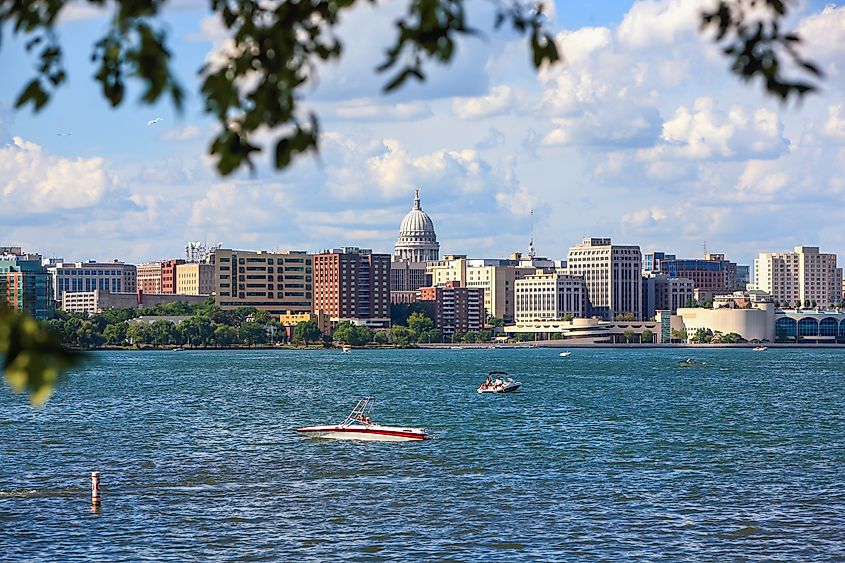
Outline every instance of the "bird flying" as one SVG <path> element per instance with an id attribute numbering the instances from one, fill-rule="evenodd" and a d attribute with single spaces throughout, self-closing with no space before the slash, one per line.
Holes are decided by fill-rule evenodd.
<path id="1" fill-rule="evenodd" d="M 164 119 L 162 118 L 158 117 L 154 119 L 147 122 L 147 126 L 151 126 L 156 124 L 162 121 Z"/>

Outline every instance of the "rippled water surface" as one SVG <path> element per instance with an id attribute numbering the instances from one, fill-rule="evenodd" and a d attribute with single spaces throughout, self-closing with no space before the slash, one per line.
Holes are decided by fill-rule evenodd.
<path id="1" fill-rule="evenodd" d="M 680 369 L 675 363 L 690 352 L 663 350 L 575 350 L 569 358 L 546 349 L 494 350 L 336 351 L 214 351 L 97 353 L 61 387 L 43 410 L 31 410 L 24 397 L 0 390 L 0 559 L 83 560 L 365 560 L 369 559 L 558 560 L 582 556 L 594 560 L 843 560 L 845 549 L 845 350 L 695 350 L 708 367 Z M 375 420 L 387 424 L 425 426 L 435 439 L 415 443 L 368 443 L 313 440 L 295 433 L 296 426 L 339 422 L 364 394 L 376 396 Z M 519 393 L 505 396 L 478 395 L 474 390 L 489 369 L 505 370 L 525 384 Z M 102 471 L 102 507 L 97 513 L 90 510 L 89 471 Z"/>

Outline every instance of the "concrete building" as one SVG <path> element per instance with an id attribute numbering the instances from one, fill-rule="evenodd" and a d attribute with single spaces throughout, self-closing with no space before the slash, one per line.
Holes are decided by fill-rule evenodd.
<path id="1" fill-rule="evenodd" d="M 146 294 L 162 294 L 162 262 L 157 261 L 155 262 L 144 263 L 138 265 L 136 274 L 137 280 L 137 289 Z"/>
<path id="2" fill-rule="evenodd" d="M 414 262 L 394 256 L 391 261 L 390 272 L 390 283 L 391 303 L 403 303 L 407 302 L 407 296 L 410 295 L 416 296 L 416 292 L 419 288 L 431 285 L 430 277 L 426 272 L 426 262 Z"/>
<path id="3" fill-rule="evenodd" d="M 80 313 L 97 314 L 110 309 L 131 308 L 141 308 L 178 302 L 193 303 L 204 303 L 207 296 L 164 294 L 146 294 L 139 290 L 134 293 L 112 293 L 106 290 L 97 289 L 92 291 L 74 292 L 62 292 L 61 307 L 63 311 Z"/>
<path id="4" fill-rule="evenodd" d="M 361 324 L 373 327 L 387 327 L 390 323 L 390 287 L 391 257 L 387 254 L 377 254 L 368 249 L 362 249 L 355 247 L 344 247 L 325 251 L 313 256 L 315 280 L 314 311 L 323 311 L 330 316 L 333 322 L 348 320 L 356 324 Z"/>
<path id="5" fill-rule="evenodd" d="M 652 272 L 643 278 L 643 319 L 653 319 L 659 310 L 668 310 L 674 314 L 678 308 L 686 306 L 687 302 L 694 299 L 694 282 L 688 279 L 680 278 L 671 278 L 666 274 L 658 272 Z"/>
<path id="6" fill-rule="evenodd" d="M 536 340 L 565 340 L 567 344 L 616 343 L 623 343 L 627 341 L 627 335 L 633 333 L 635 343 L 643 340 L 643 334 L 647 331 L 651 333 L 647 338 L 645 342 L 666 342 L 660 338 L 664 331 L 661 322 L 651 321 L 604 321 L 597 318 L 575 318 L 571 321 L 561 320 L 540 320 L 520 322 L 513 325 L 505 326 L 503 330 L 508 335 L 512 337 L 516 335 L 528 333 L 534 335 Z"/>
<path id="7" fill-rule="evenodd" d="M 635 319 L 642 319 L 642 258 L 639 246 L 631 245 L 613 245 L 610 238 L 587 238 L 580 244 L 569 249 L 567 260 L 567 272 L 572 275 L 581 276 L 584 280 L 587 292 L 587 300 L 586 315 L 598 316 L 606 320 L 613 320 L 617 315 L 632 314 Z"/>
<path id="8" fill-rule="evenodd" d="M 771 295 L 778 304 L 787 307 L 799 302 L 802 306 L 816 306 L 825 307 L 834 306 L 841 301 L 843 280 L 842 269 L 837 267 L 837 255 L 832 253 L 820 253 L 819 247 L 797 246 L 793 252 L 773 253 L 760 253 L 754 262 L 755 288 Z"/>
<path id="9" fill-rule="evenodd" d="M 542 272 L 528 275 L 514 282 L 515 290 L 515 319 L 517 323 L 539 320 L 563 320 L 566 316 L 577 317 L 584 317 L 583 307 L 585 296 L 584 280 L 580 277 L 568 275 L 561 271 L 546 273 Z"/>
<path id="10" fill-rule="evenodd" d="M 92 261 L 71 263 L 61 262 L 48 267 L 52 279 L 55 301 L 61 304 L 63 292 L 88 292 L 96 290 L 108 291 L 114 293 L 134 293 L 138 290 L 137 281 L 137 271 L 136 266 L 116 260 L 109 262 L 98 262 Z"/>
<path id="11" fill-rule="evenodd" d="M 483 289 L 462 287 L 459 282 L 452 281 L 440 286 L 420 288 L 419 301 L 426 305 L 428 314 L 434 321 L 434 326 L 442 332 L 444 338 L 449 339 L 455 332 L 479 331 L 485 326 L 485 313 L 483 303 Z"/>
<path id="12" fill-rule="evenodd" d="M 835 343 L 845 343 L 845 312 L 838 311 L 834 312 L 822 311 L 798 311 L 794 312 L 778 311 L 775 318 L 775 341 L 782 342 Z"/>
<path id="13" fill-rule="evenodd" d="M 225 310 L 230 310 L 242 307 L 254 307 L 259 310 L 266 311 L 273 316 L 289 313 L 304 312 L 312 312 L 314 290 L 312 257 L 303 251 L 276 252 L 235 250 L 218 248 L 215 252 L 215 304 Z"/>
<path id="14" fill-rule="evenodd" d="M 215 264 L 196 262 L 194 263 L 184 263 L 176 265 L 176 284 L 175 293 L 181 295 L 211 295 L 215 290 Z"/>
<path id="15" fill-rule="evenodd" d="M 412 208 L 406 215 L 400 225 L 400 229 L 394 249 L 394 257 L 418 263 L 439 259 L 439 245 L 432 220 L 421 208 L 418 188 L 415 193 L 415 197 Z"/>
<path id="16" fill-rule="evenodd" d="M 1 249 L 10 251 L 0 256 L 0 305 L 5 305 L 13 312 L 24 312 L 39 320 L 45 320 L 52 317 L 54 310 L 54 302 L 51 276 L 41 263 L 41 256 L 36 254 L 23 254 L 19 247 L 5 247 Z M 18 254 L 10 254 L 14 250 Z"/>
<path id="17" fill-rule="evenodd" d="M 676 315 L 672 316 L 672 328 L 682 330 L 687 334 L 687 338 L 692 337 L 698 329 L 707 329 L 724 334 L 735 333 L 749 341 L 753 340 L 773 342 L 775 338 L 775 305 L 770 301 L 754 303 L 751 309 L 726 307 L 717 309 L 695 308 L 679 308 Z"/>

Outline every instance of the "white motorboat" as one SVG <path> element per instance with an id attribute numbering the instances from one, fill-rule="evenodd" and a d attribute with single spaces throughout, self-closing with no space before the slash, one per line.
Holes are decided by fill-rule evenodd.
<path id="1" fill-rule="evenodd" d="M 464 348 L 460 346 L 451 346 L 450 349 L 453 350 L 461 350 Z"/>
<path id="2" fill-rule="evenodd" d="M 751 349 L 754 351 L 764 351 L 768 349 L 768 347 L 764 346 L 757 346 Z"/>
<path id="3" fill-rule="evenodd" d="M 559 354 L 560 357 L 566 357 L 570 356 L 572 352 L 570 351 L 564 351 Z"/>
<path id="4" fill-rule="evenodd" d="M 342 352 L 346 353 L 351 352 L 352 348 L 350 346 L 346 345 L 345 344 L 342 348 Z"/>
<path id="5" fill-rule="evenodd" d="M 477 390 L 478 393 L 509 393 L 517 391 L 522 384 L 510 378 L 506 372 L 496 371 L 490 371 L 486 381 Z"/>
<path id="6" fill-rule="evenodd" d="M 394 442 L 424 440 L 430 438 L 425 428 L 413 428 L 397 426 L 387 426 L 373 423 L 369 415 L 375 402 L 371 396 L 360 400 L 342 423 L 333 425 L 311 426 L 296 429 L 299 432 L 317 438 L 348 440 L 379 441 Z"/>

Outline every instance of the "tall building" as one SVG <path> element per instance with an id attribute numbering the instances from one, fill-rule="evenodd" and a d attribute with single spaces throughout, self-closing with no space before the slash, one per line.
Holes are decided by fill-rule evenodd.
<path id="1" fill-rule="evenodd" d="M 688 301 L 694 300 L 694 283 L 691 279 L 679 278 L 671 278 L 666 274 L 658 272 L 653 272 L 643 278 L 643 319 L 650 319 L 654 318 L 658 310 L 670 311 L 671 314 L 675 314 L 678 308 L 685 307 Z"/>
<path id="2" fill-rule="evenodd" d="M 568 274 L 580 276 L 584 279 L 587 292 L 587 315 L 602 317 L 606 320 L 613 320 L 618 314 L 632 314 L 636 320 L 642 318 L 642 259 L 639 246 L 631 245 L 613 245 L 610 238 L 587 238 L 580 244 L 569 249 L 567 261 Z"/>
<path id="3" fill-rule="evenodd" d="M 771 295 L 776 302 L 784 306 L 790 306 L 799 302 L 803 305 L 814 303 L 818 306 L 833 306 L 840 301 L 843 276 L 841 268 L 837 268 L 837 255 L 832 253 L 820 253 L 819 247 L 797 246 L 793 252 L 773 253 L 760 253 L 754 263 L 755 288 L 764 291 Z"/>
<path id="4" fill-rule="evenodd" d="M 63 292 L 88 292 L 96 290 L 108 291 L 114 293 L 134 293 L 138 290 L 136 266 L 116 260 L 109 262 L 98 262 L 92 261 L 71 263 L 63 262 L 57 263 L 47 268 L 51 275 L 55 301 L 61 304 Z"/>
<path id="5" fill-rule="evenodd" d="M 54 309 L 54 301 L 52 287 L 52 279 L 50 275 L 41 263 L 41 256 L 36 254 L 26 255 L 21 253 L 18 247 L 7 247 L 2 250 L 15 251 L 19 254 L 8 254 L 0 255 L 0 304 L 7 306 L 12 312 L 25 312 L 37 319 L 42 320 L 48 319 L 52 316 Z"/>
<path id="6" fill-rule="evenodd" d="M 194 262 L 192 263 L 176 264 L 176 284 L 175 293 L 181 295 L 211 295 L 215 290 L 215 265 L 210 263 Z"/>
<path id="7" fill-rule="evenodd" d="M 259 310 L 266 311 L 273 316 L 301 312 L 311 312 L 313 303 L 313 287 L 312 258 L 304 251 L 275 252 L 259 251 L 247 251 L 217 248 L 215 252 L 215 304 L 225 310 L 230 310 L 242 307 L 253 307 Z"/>
<path id="8" fill-rule="evenodd" d="M 424 262 L 439 259 L 439 245 L 432 220 L 421 208 L 419 193 L 417 188 L 412 209 L 407 213 L 400 225 L 400 231 L 394 249 L 394 256 L 414 262 Z"/>
<path id="9" fill-rule="evenodd" d="M 431 285 L 430 276 L 426 274 L 426 262 L 414 262 L 393 256 L 391 261 L 390 276 L 390 285 L 391 303 L 409 303 L 416 300 L 416 293 L 419 288 Z"/>
<path id="10" fill-rule="evenodd" d="M 663 260 L 675 260 L 677 255 L 656 251 L 651 252 L 645 252 L 642 254 L 643 258 L 643 274 L 647 275 L 652 273 L 661 271 L 660 266 L 660 262 Z"/>
<path id="11" fill-rule="evenodd" d="M 391 257 L 387 254 L 377 254 L 368 249 L 360 249 L 356 247 L 344 247 L 324 251 L 313 256 L 314 268 L 314 311 L 325 311 L 335 321 L 349 320 L 354 323 L 372 326 L 390 326 L 390 285 Z"/>
<path id="12" fill-rule="evenodd" d="M 486 320 L 483 302 L 483 291 L 478 288 L 462 287 L 459 281 L 451 281 L 439 286 L 420 288 L 419 301 L 425 305 L 428 313 L 434 321 L 434 326 L 441 331 L 445 338 L 450 338 L 455 332 L 478 331 L 482 329 Z"/>
<path id="13" fill-rule="evenodd" d="M 162 294 L 162 262 L 156 261 L 154 262 L 145 263 L 137 265 L 137 289 L 146 294 Z"/>
<path id="14" fill-rule="evenodd" d="M 529 275 L 515 281 L 515 319 L 517 323 L 541 320 L 563 320 L 568 315 L 575 317 L 583 317 L 585 291 L 583 279 L 579 276 L 568 275 L 562 271 L 542 272 Z"/>
<path id="15" fill-rule="evenodd" d="M 451 281 L 457 282 L 466 287 L 477 287 L 484 290 L 484 303 L 486 315 L 505 319 L 507 323 L 514 321 L 514 281 L 536 272 L 538 268 L 534 262 L 553 265 L 556 263 L 545 259 L 523 259 L 521 255 L 515 254 L 509 259 L 469 259 L 464 255 L 447 256 L 442 260 L 427 263 L 427 270 L 432 286 L 442 285 Z"/>
<path id="16" fill-rule="evenodd" d="M 749 265 L 737 265 L 737 271 L 736 275 L 737 279 L 737 286 L 735 291 L 746 291 L 751 283 L 751 269 Z"/>

